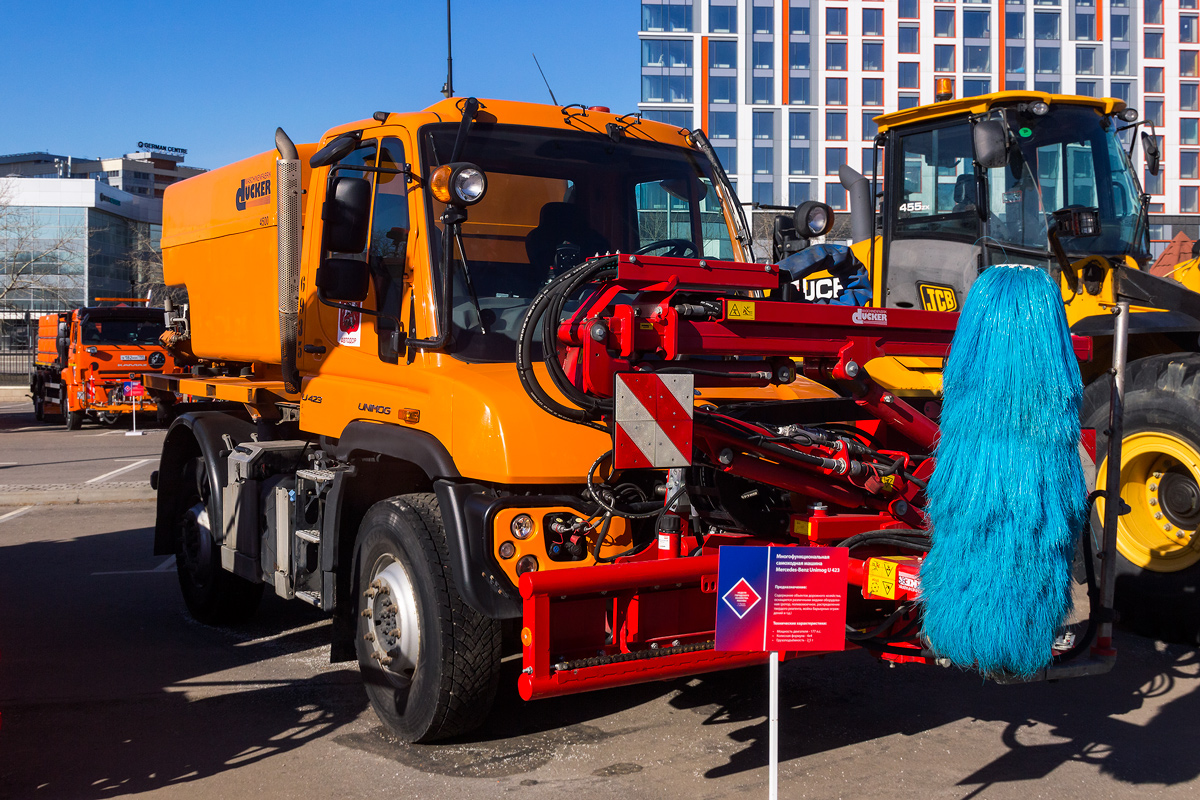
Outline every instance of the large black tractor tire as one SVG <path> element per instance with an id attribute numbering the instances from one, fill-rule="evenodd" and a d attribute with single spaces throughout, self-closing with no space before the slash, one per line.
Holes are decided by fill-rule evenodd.
<path id="1" fill-rule="evenodd" d="M 381 721 L 400 739 L 407 742 L 429 742 L 467 732 L 480 725 L 488 715 L 496 693 L 501 655 L 501 625 L 479 614 L 462 601 L 452 577 L 445 532 L 434 494 L 408 494 L 380 501 L 369 509 L 361 524 L 355 546 L 356 650 L 370 703 Z"/>
<path id="2" fill-rule="evenodd" d="M 203 459 L 197 456 L 187 463 L 182 474 L 183 488 L 173 514 L 176 536 L 176 569 L 182 593 L 189 612 L 197 620 L 208 625 L 229 625 L 246 621 L 254 614 L 261 600 L 264 584 L 250 582 L 221 568 L 219 548 L 210 531 L 215 519 L 215 507 L 212 501 L 212 483 Z"/>
<path id="3" fill-rule="evenodd" d="M 82 411 L 74 411 L 70 410 L 67 400 L 65 398 L 61 400 L 61 411 L 66 428 L 71 431 L 79 430 L 82 425 L 84 414 Z"/>
<path id="4" fill-rule="evenodd" d="M 1132 508 L 1119 522 L 1115 604 L 1123 625 L 1145 635 L 1188 644 L 1200 644 L 1200 414 L 1200 354 L 1180 353 L 1143 358 L 1127 365 L 1121 481 L 1122 499 Z M 1110 380 L 1106 377 L 1086 387 L 1081 414 L 1084 426 L 1097 430 L 1097 489 L 1104 486 Z M 1095 540 L 1102 534 L 1096 521 Z"/>

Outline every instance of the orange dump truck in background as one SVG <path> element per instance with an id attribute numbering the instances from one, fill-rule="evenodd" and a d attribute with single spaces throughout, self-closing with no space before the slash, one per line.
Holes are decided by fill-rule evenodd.
<path id="1" fill-rule="evenodd" d="M 171 371 L 175 364 L 158 339 L 165 330 L 163 310 L 159 309 L 114 306 L 81 308 L 73 311 L 45 314 L 39 320 L 37 354 L 30 381 L 36 419 L 41 421 L 58 416 L 70 430 L 79 429 L 85 416 L 110 425 L 122 415 L 134 412 L 157 413 L 160 405 L 147 394 L 140 394 L 143 374 Z"/>

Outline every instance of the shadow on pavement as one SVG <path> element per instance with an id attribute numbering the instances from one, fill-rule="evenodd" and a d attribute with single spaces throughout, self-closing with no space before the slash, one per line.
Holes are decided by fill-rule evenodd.
<path id="1" fill-rule="evenodd" d="M 992 785 L 1041 779 L 1070 761 L 1091 764 L 1118 781 L 1134 785 L 1171 786 L 1200 777 L 1200 750 L 1186 745 L 1200 715 L 1200 652 L 1183 646 L 1160 644 L 1128 633 L 1118 640 L 1121 651 L 1114 671 L 1105 676 L 1012 686 L 985 683 L 976 675 L 913 665 L 892 670 L 861 652 L 790 662 L 781 667 L 780 762 L 896 735 L 907 736 L 946 726 L 953 741 L 955 722 L 1005 722 L 1001 740 L 1007 751 L 960 781 L 965 797 L 975 797 Z M 730 725 L 729 738 L 751 744 L 705 774 L 717 778 L 763 767 L 767 761 L 766 670 L 753 668 L 696 679 L 670 702 L 703 715 L 705 725 Z M 1178 695 L 1146 715 L 1136 714 L 1148 701 L 1171 694 Z"/>
<path id="2" fill-rule="evenodd" d="M 72 537 L 76 532 L 64 530 L 60 540 L 0 545 L 0 798 L 98 798 L 133 794 L 200 779 L 287 752 L 356 720 L 367 704 L 355 666 L 328 665 L 328 622 L 315 610 L 267 596 L 253 622 L 236 630 L 205 627 L 186 616 L 173 569 L 162 569 L 164 558 L 150 558 L 152 530 L 143 528 Z M 125 569 L 129 574 L 92 574 Z"/>

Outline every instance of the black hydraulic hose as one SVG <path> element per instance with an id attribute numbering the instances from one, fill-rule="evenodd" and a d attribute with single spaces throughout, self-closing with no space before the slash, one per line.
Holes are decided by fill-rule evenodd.
<path id="1" fill-rule="evenodd" d="M 847 624 L 846 639 L 856 641 L 876 638 L 887 630 L 903 616 L 913 609 L 913 603 L 907 603 L 899 606 L 883 621 L 869 631 L 858 631 Z"/>
<path id="2" fill-rule="evenodd" d="M 562 368 L 557 356 L 558 330 L 564 306 L 568 298 L 588 282 L 605 279 L 616 274 L 617 257 L 604 257 L 585 262 L 582 269 L 577 272 L 573 269 L 550 294 L 551 298 L 547 313 L 542 317 L 543 357 L 552 381 L 567 399 L 586 411 L 589 419 L 594 419 L 604 412 L 613 410 L 613 401 L 594 398 L 576 388 Z"/>
<path id="3" fill-rule="evenodd" d="M 852 549 L 864 544 L 881 543 L 896 544 L 907 547 L 922 546 L 927 551 L 931 543 L 929 536 L 910 529 L 882 529 L 882 530 L 866 532 L 852 536 L 837 543 L 837 546 Z M 906 531 L 915 535 L 905 536 Z"/>
<path id="4" fill-rule="evenodd" d="M 534 372 L 532 355 L 533 339 L 536 329 L 536 322 L 545 311 L 552 298 L 554 289 L 560 281 L 580 270 L 587 265 L 581 265 L 546 285 L 533 299 L 522 321 L 516 348 L 516 363 L 519 379 L 526 392 L 537 405 L 552 415 L 561 419 L 600 428 L 590 422 L 591 416 L 586 410 L 563 405 L 548 394 L 538 381 Z"/>

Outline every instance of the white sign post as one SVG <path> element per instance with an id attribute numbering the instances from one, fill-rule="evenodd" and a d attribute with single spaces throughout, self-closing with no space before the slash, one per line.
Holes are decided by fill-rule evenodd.
<path id="1" fill-rule="evenodd" d="M 126 385 L 130 387 L 127 394 L 132 396 L 134 400 L 132 415 L 132 430 L 127 432 L 125 436 L 137 436 L 144 435 L 145 431 L 138 431 L 136 424 L 136 412 L 140 403 L 140 399 L 144 392 L 144 386 L 140 383 L 136 383 L 130 382 Z"/>
<path id="2" fill-rule="evenodd" d="M 779 683 L 779 652 L 771 652 L 769 660 L 769 794 L 769 800 L 778 800 L 778 722 L 779 718 L 778 707 Z"/>

